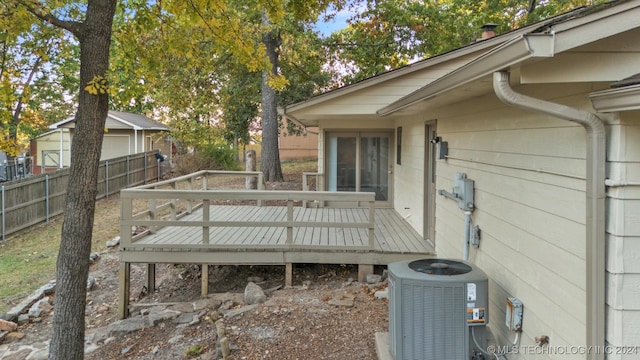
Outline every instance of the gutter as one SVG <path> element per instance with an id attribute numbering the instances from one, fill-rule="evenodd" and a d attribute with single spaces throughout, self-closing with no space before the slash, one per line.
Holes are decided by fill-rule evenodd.
<path id="1" fill-rule="evenodd" d="M 493 85 L 496 96 L 503 102 L 515 107 L 549 115 L 582 125 L 587 133 L 587 143 L 586 206 L 586 306 L 587 348 L 596 349 L 605 349 L 605 222 L 605 191 L 606 139 L 605 128 L 602 120 L 593 113 L 517 93 L 511 89 L 509 81 L 509 73 L 505 71 L 499 71 L 493 73 Z M 602 351 L 590 351 L 587 355 L 588 360 L 605 359 Z"/>

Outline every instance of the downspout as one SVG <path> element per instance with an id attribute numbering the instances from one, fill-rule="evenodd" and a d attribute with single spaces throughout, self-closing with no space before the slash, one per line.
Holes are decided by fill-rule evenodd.
<path id="1" fill-rule="evenodd" d="M 586 319 L 587 335 L 586 333 L 587 348 L 596 349 L 604 349 L 605 343 L 605 213 L 605 189 L 606 139 L 605 128 L 602 120 L 592 113 L 578 109 L 516 93 L 511 89 L 509 81 L 509 73 L 505 71 L 493 73 L 493 85 L 496 95 L 502 102 L 515 107 L 546 114 L 582 125 L 587 133 L 587 145 L 586 164 L 587 168 L 586 181 L 586 303 L 587 310 Z M 587 359 L 604 359 L 603 351 L 589 351 Z"/>

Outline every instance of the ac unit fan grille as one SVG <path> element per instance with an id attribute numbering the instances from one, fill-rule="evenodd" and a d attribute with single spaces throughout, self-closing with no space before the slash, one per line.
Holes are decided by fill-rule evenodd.
<path id="1" fill-rule="evenodd" d="M 420 260 L 416 260 L 409 263 L 409 268 L 418 272 L 433 275 L 460 275 L 468 273 L 473 270 L 470 266 L 458 261 L 443 259 L 422 259 Z"/>
<path id="2" fill-rule="evenodd" d="M 465 357 L 466 328 L 459 324 L 464 324 L 465 314 L 459 310 L 464 308 L 464 286 L 426 286 L 422 284 L 413 284 L 409 282 L 402 286 L 402 294 L 401 298 L 402 306 L 402 332 L 404 336 L 403 359 L 461 359 Z"/>

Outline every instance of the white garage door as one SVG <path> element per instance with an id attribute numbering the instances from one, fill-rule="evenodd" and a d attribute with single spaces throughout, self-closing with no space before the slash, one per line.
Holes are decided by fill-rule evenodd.
<path id="1" fill-rule="evenodd" d="M 128 155 L 130 154 L 129 148 L 130 140 L 128 135 L 105 135 L 103 141 L 102 147 L 101 160 L 105 160 Z"/>

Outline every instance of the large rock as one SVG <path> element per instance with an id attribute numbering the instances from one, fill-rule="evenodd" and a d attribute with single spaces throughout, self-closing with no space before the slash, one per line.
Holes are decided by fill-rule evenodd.
<path id="1" fill-rule="evenodd" d="M 36 302 L 35 304 L 31 306 L 28 312 L 29 317 L 32 318 L 36 318 L 41 317 L 44 313 L 45 315 L 49 313 L 49 312 L 53 310 L 53 308 L 49 302 L 49 298 L 48 297 L 44 297 Z"/>
<path id="2" fill-rule="evenodd" d="M 9 331 L 7 332 L 15 331 L 17 327 L 17 324 L 11 321 L 8 321 L 0 319 L 0 331 Z"/>
<path id="3" fill-rule="evenodd" d="M 0 317 L 5 320 L 12 321 L 16 320 L 20 314 L 25 313 L 32 305 L 45 296 L 51 295 L 55 290 L 55 280 L 53 280 L 48 283 L 44 285 L 37 290 L 30 296 L 22 301 L 17 305 L 1 316 Z"/>
<path id="4" fill-rule="evenodd" d="M 256 284 L 252 282 L 249 282 L 246 287 L 244 293 L 244 300 L 246 304 L 251 305 L 261 303 L 266 301 L 266 296 L 264 292 L 261 287 Z"/>

